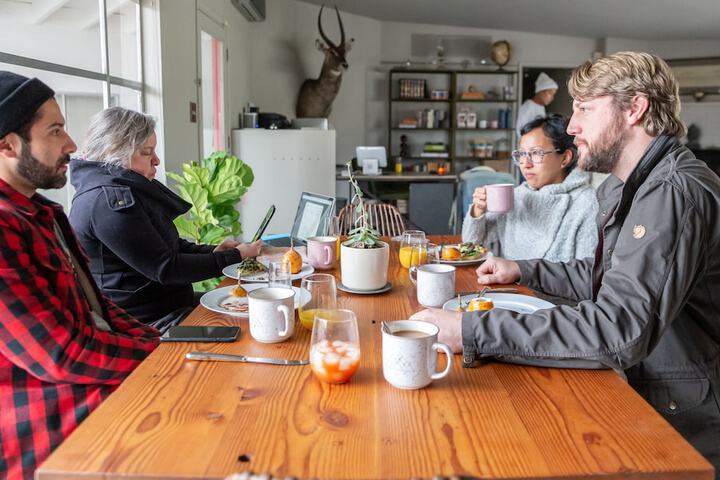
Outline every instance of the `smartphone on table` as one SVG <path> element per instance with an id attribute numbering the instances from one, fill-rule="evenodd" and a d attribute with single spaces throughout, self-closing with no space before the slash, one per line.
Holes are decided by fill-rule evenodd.
<path id="1" fill-rule="evenodd" d="M 170 327 L 160 338 L 160 342 L 232 342 L 236 340 L 240 331 L 240 327 L 236 326 L 185 326 L 181 325 Z"/>
<path id="2" fill-rule="evenodd" d="M 253 243 L 261 238 L 269 223 L 274 214 L 276 209 L 275 205 L 271 205 L 261 223 L 258 229 L 253 237 L 250 243 Z"/>

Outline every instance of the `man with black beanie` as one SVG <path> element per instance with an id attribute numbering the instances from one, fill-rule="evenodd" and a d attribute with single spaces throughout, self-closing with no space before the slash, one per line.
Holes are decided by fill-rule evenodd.
<path id="1" fill-rule="evenodd" d="M 0 413 L 0 479 L 32 478 L 36 467 L 87 417 L 158 344 L 158 331 L 135 320 L 103 296 L 92 280 L 85 254 L 79 246 L 61 206 L 36 193 L 37 189 L 61 188 L 66 182 L 67 162 L 77 147 L 64 129 L 65 121 L 51 89 L 37 78 L 30 79 L 7 71 L 0 71 Z"/>

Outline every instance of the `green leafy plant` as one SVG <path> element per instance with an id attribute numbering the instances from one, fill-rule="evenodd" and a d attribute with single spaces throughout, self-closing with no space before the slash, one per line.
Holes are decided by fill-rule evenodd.
<path id="1" fill-rule="evenodd" d="M 186 215 L 176 218 L 174 222 L 180 235 L 197 243 L 214 245 L 219 243 L 229 236 L 236 236 L 242 232 L 239 214 L 235 207 L 254 180 L 252 169 L 238 158 L 226 152 L 219 151 L 213 153 L 208 157 L 197 162 L 193 161 L 182 165 L 182 175 L 167 171 L 167 175 L 177 183 L 177 189 L 181 197 L 192 205 Z M 202 290 L 216 286 L 219 280 L 213 279 L 195 285 L 196 290 Z"/>
<path id="2" fill-rule="evenodd" d="M 382 247 L 379 232 L 370 225 L 369 218 L 361 189 L 351 170 L 351 161 L 346 164 L 348 170 L 349 178 L 349 182 L 353 188 L 354 192 L 353 197 L 350 202 L 351 206 L 357 199 L 357 204 L 354 209 L 357 216 L 354 225 L 356 227 L 348 232 L 349 239 L 344 242 L 345 245 L 354 248 L 377 248 Z"/>

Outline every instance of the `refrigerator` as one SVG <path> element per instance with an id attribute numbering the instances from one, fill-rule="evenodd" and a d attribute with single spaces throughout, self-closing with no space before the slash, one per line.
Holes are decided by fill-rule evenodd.
<path id="1" fill-rule="evenodd" d="M 273 234 L 289 234 L 292 227 L 301 192 L 307 191 L 335 197 L 335 174 L 336 130 L 305 129 L 281 129 L 277 130 L 257 129 L 237 129 L 232 131 L 232 153 L 252 168 L 255 180 L 238 205 L 243 232 L 242 241 L 249 241 L 261 222 L 267 210 L 272 203 L 276 206 L 276 212 L 264 235 Z"/>

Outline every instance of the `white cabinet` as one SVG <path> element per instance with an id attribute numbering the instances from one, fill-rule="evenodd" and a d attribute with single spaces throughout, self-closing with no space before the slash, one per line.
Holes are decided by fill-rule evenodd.
<path id="1" fill-rule="evenodd" d="M 232 153 L 241 159 L 252 168 L 255 178 L 254 182 L 238 205 L 243 231 L 243 240 L 248 241 L 259 225 L 269 206 L 274 203 L 277 210 L 265 234 L 290 233 L 301 192 L 308 191 L 331 196 L 335 196 L 335 178 L 336 132 L 332 130 L 293 130 L 240 129 L 232 131 Z"/>

